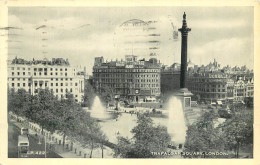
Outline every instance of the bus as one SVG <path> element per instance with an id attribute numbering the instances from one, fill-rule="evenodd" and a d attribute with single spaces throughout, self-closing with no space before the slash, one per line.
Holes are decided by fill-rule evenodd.
<path id="1" fill-rule="evenodd" d="M 29 150 L 29 140 L 27 136 L 28 135 L 19 135 L 18 138 L 18 157 L 27 157 L 27 153 Z"/>
<path id="2" fill-rule="evenodd" d="M 23 127 L 19 130 L 21 131 L 21 135 L 24 135 L 28 136 L 29 134 L 29 129 L 24 127 Z"/>

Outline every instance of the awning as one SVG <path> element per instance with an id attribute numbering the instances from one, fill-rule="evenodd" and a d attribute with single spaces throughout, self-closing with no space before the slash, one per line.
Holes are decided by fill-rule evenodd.
<path id="1" fill-rule="evenodd" d="M 217 101 L 218 106 L 219 105 L 222 105 L 222 101 Z"/>
<path id="2" fill-rule="evenodd" d="M 151 101 L 155 101 L 157 99 L 148 97 L 147 96 L 146 100 Z"/>

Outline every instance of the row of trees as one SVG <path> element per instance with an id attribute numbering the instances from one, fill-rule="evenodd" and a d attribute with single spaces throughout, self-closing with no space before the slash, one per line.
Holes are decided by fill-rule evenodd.
<path id="1" fill-rule="evenodd" d="M 93 85 L 88 81 L 86 81 L 85 86 L 83 101 L 84 100 L 83 106 L 85 106 L 90 107 L 93 102 L 95 96 L 99 96 L 102 101 L 102 102 L 107 104 L 113 102 L 114 100 L 115 94 L 112 88 L 107 86 L 97 87 Z"/>
<path id="2" fill-rule="evenodd" d="M 167 129 L 165 126 L 154 126 L 154 124 L 152 120 L 149 116 L 143 115 L 139 115 L 138 118 L 137 122 L 137 126 L 132 129 L 133 138 L 131 139 L 126 138 L 121 136 L 118 137 L 118 142 L 116 148 L 114 149 L 115 155 L 113 156 L 117 157 L 130 158 L 149 158 L 160 157 L 159 155 L 151 154 L 154 152 L 167 152 L 167 148 L 170 143 L 171 139 L 170 135 L 168 134 Z"/>
<path id="3" fill-rule="evenodd" d="M 232 109 L 232 118 L 228 119 L 222 124 L 218 126 L 214 126 L 214 122 L 219 117 L 213 110 L 208 112 L 203 113 L 197 124 L 191 125 L 188 127 L 186 139 L 184 147 L 184 151 L 191 152 L 227 152 L 229 153 L 233 151 L 234 154 L 238 159 L 239 155 L 240 147 L 248 146 L 253 145 L 253 115 L 252 111 L 247 110 L 243 107 L 235 106 Z M 204 155 L 204 157 L 215 157 L 217 156 L 211 155 Z M 190 158 L 191 156 L 185 156 Z M 192 156 L 193 158 L 197 156 Z"/>
<path id="4" fill-rule="evenodd" d="M 34 122 L 38 124 L 42 127 L 42 130 L 45 129 L 51 132 L 57 131 L 63 133 L 63 145 L 65 144 L 67 137 L 72 141 L 77 141 L 81 142 L 82 146 L 85 147 L 91 148 L 90 158 L 92 156 L 92 152 L 94 148 L 101 147 L 103 152 L 103 142 L 106 141 L 106 137 L 101 130 L 99 124 L 95 120 L 91 118 L 89 114 L 77 103 L 75 101 L 72 94 L 67 93 L 67 98 L 65 99 L 58 100 L 51 91 L 47 89 L 43 89 L 39 91 L 39 93 L 35 95 L 31 95 L 23 89 L 19 89 L 17 92 L 12 89 L 8 91 L 8 110 L 20 116 L 26 117 L 29 121 Z"/>

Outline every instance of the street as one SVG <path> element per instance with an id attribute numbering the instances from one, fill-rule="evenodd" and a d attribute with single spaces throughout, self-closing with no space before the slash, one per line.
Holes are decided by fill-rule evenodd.
<path id="1" fill-rule="evenodd" d="M 19 125 L 21 123 L 16 123 L 15 121 L 11 121 L 9 122 L 8 131 L 8 158 L 13 158 L 24 157 L 24 155 L 18 156 L 18 146 L 17 148 L 18 140 L 18 136 L 20 135 L 20 131 L 18 127 L 13 123 L 15 123 Z M 29 158 L 45 158 L 45 144 L 44 139 L 41 140 L 41 144 L 37 144 L 39 143 L 39 137 L 29 134 L 29 152 L 25 156 Z M 46 146 L 47 153 L 46 157 L 49 158 L 61 158 L 61 156 L 50 150 L 49 149 L 48 145 Z"/>

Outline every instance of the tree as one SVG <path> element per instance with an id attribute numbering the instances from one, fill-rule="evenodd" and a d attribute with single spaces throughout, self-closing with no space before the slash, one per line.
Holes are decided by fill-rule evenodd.
<path id="1" fill-rule="evenodd" d="M 113 101 L 114 99 L 114 92 L 112 88 L 106 85 L 105 85 L 101 87 L 98 92 L 99 92 L 99 96 L 102 98 L 100 99 L 104 101 L 102 102 L 108 103 Z"/>
<path id="2" fill-rule="evenodd" d="M 61 99 L 61 101 L 59 103 L 59 108 L 58 106 L 55 113 L 54 111 L 54 115 L 57 115 L 57 119 L 58 123 L 57 131 L 62 133 L 63 135 L 63 146 L 65 145 L 66 137 L 69 137 L 69 135 L 72 135 L 74 131 L 77 127 L 79 123 L 79 117 L 83 111 L 82 107 L 78 104 L 76 103 L 74 98 L 72 94 L 68 93 L 66 94 L 67 98 L 65 99 Z"/>
<path id="3" fill-rule="evenodd" d="M 77 135 L 76 134 L 77 141 L 79 141 L 84 148 L 90 148 L 90 158 L 92 158 L 92 156 L 93 150 L 100 147 L 102 150 L 102 154 L 103 152 L 103 145 L 107 138 L 101 130 L 99 125 L 96 120 L 90 117 L 89 114 L 85 113 L 83 113 L 80 117 L 80 121 L 81 121 L 76 131 Z"/>
<path id="4" fill-rule="evenodd" d="M 155 151 L 158 152 L 165 152 L 167 151 L 168 143 L 169 145 L 171 140 L 170 136 L 167 131 L 167 128 L 162 126 L 154 126 L 154 125 L 151 118 L 145 115 L 139 115 L 138 117 L 137 126 L 132 129 L 133 136 L 132 141 L 122 137 L 119 137 L 117 146 L 115 150 L 115 156 L 125 157 L 130 158 L 149 158 L 155 157 L 157 156 L 151 154 Z"/>
<path id="5" fill-rule="evenodd" d="M 57 99 L 50 90 L 46 89 L 41 89 L 37 95 L 32 96 L 31 105 L 27 113 L 27 118 L 28 116 L 29 120 L 37 123 L 42 126 L 42 135 L 43 133 L 43 128 L 52 132 L 56 130 L 57 126 L 57 118 L 58 116 L 52 114 L 56 111 L 56 109 L 59 101 Z"/>
<path id="6" fill-rule="evenodd" d="M 93 87 L 88 80 L 85 84 L 84 93 L 83 99 L 84 101 L 83 105 L 86 106 L 90 107 L 90 106 L 93 102 L 96 95 L 95 93 L 95 89 Z"/>
<path id="7" fill-rule="evenodd" d="M 223 144 L 224 139 L 223 135 L 220 129 L 219 128 L 215 128 L 214 125 L 213 121 L 217 118 L 217 114 L 213 112 L 215 111 L 212 111 L 208 112 L 204 112 L 199 119 L 197 124 L 195 124 L 188 126 L 188 128 L 185 142 L 184 147 L 184 152 L 209 152 L 211 151 L 215 152 L 220 151 L 218 152 L 223 152 L 224 148 L 224 142 Z M 204 155 L 203 157 L 211 157 L 213 156 L 208 156 Z M 187 157 L 192 157 L 190 156 L 184 156 Z M 197 156 L 192 156 L 195 157 L 199 157 Z"/>
<path id="8" fill-rule="evenodd" d="M 11 111 L 16 114 L 20 116 L 26 116 L 26 114 L 29 109 L 30 105 L 31 95 L 28 93 L 23 89 L 18 89 L 17 93 L 16 91 L 15 93 L 14 89 L 10 89 L 9 91 L 8 89 L 8 111 Z"/>
<path id="9" fill-rule="evenodd" d="M 223 130 L 225 138 L 226 140 L 227 138 L 226 144 L 226 148 L 230 150 L 234 150 L 235 154 L 235 155 L 238 159 L 239 155 L 240 146 L 247 145 L 252 145 L 253 143 L 253 115 L 252 113 L 248 113 L 242 109 L 244 108 L 242 107 L 234 107 L 233 110 L 232 118 L 231 119 L 226 121 L 223 125 Z"/>

